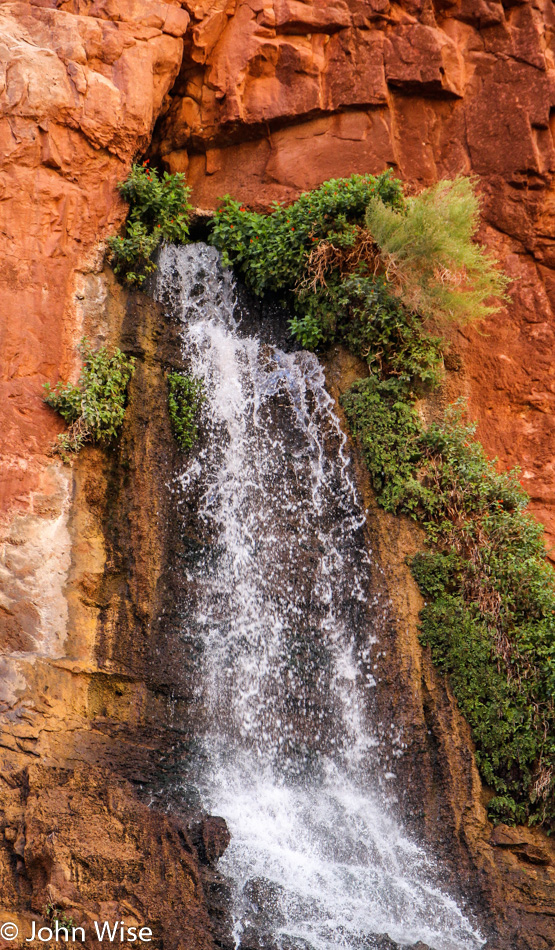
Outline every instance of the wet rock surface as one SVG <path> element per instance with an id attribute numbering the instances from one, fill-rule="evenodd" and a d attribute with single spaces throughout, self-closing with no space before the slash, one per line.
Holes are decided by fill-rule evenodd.
<path id="1" fill-rule="evenodd" d="M 200 858 L 205 863 L 211 866 L 216 864 L 218 860 L 224 853 L 231 839 L 230 832 L 224 819 L 217 816 L 208 816 L 203 818 L 191 828 L 191 835 Z"/>
<path id="2" fill-rule="evenodd" d="M 452 329 L 453 350 L 461 361 L 456 394 L 466 395 L 486 448 L 506 466 L 519 465 L 535 511 L 547 527 L 549 544 L 555 541 L 553 418 L 555 399 L 551 360 L 555 339 L 555 221 L 552 194 L 555 169 L 552 116 L 555 104 L 554 13 L 550 0 L 504 3 L 491 0 L 384 0 L 298 3 L 282 0 L 207 3 L 188 1 L 192 27 L 187 33 L 182 67 L 154 136 L 151 153 L 173 170 L 187 171 L 196 204 L 208 210 L 227 192 L 259 208 L 267 208 L 272 200 L 289 201 L 328 178 L 393 168 L 411 190 L 457 174 L 478 174 L 485 220 L 480 235 L 514 281 L 510 306 L 478 329 Z"/>
<path id="3" fill-rule="evenodd" d="M 372 2 L 138 3 L 41 0 L 1 5 L 0 36 L 9 66 L 2 88 L 1 221 L 7 249 L 1 278 L 3 415 L 0 508 L 11 517 L 3 535 L 0 683 L 0 805 L 5 838 L 0 848 L 2 903 L 23 926 L 42 914 L 51 894 L 76 921 L 97 914 L 146 919 L 147 909 L 172 922 L 162 946 L 230 946 L 229 887 L 191 842 L 189 813 L 174 819 L 146 806 L 154 781 L 171 786 L 179 763 L 195 749 L 196 724 L 189 710 L 196 659 L 178 638 L 177 577 L 167 552 L 195 558 L 203 540 L 173 535 L 169 484 L 175 456 L 165 408 L 165 369 L 180 366 L 176 340 L 162 332 L 159 311 L 143 299 L 128 303 L 102 266 L 102 240 L 120 224 L 126 212 L 114 188 L 136 154 L 147 147 L 155 117 L 163 111 L 151 152 L 175 170 L 188 170 L 197 203 L 209 208 L 226 190 L 262 208 L 275 198 L 289 200 L 325 178 L 391 166 L 414 187 L 460 172 L 478 172 L 486 216 L 482 236 L 516 280 L 510 309 L 489 321 L 484 333 L 454 329 L 450 380 L 442 398 L 466 392 L 486 446 L 507 465 L 519 462 L 537 513 L 553 535 L 552 403 L 553 295 L 553 9 L 549 2 Z M 417 542 L 407 528 L 372 508 L 373 544 L 386 573 L 396 619 L 389 632 L 389 658 L 381 670 L 383 722 L 402 720 L 408 750 L 396 769 L 406 791 L 402 809 L 417 830 L 459 869 L 492 930 L 487 950 L 549 950 L 555 944 L 553 846 L 540 832 L 489 827 L 469 735 L 441 678 L 417 646 L 415 620 L 420 602 L 403 560 Z M 118 341 L 139 360 L 121 446 L 107 454 L 88 448 L 72 474 L 45 454 L 60 423 L 41 403 L 41 383 L 76 372 L 75 345 L 84 330 L 95 342 Z M 206 837 L 213 864 L 226 836 L 222 829 Z M 335 367 L 342 386 L 357 368 L 343 362 Z"/>
<path id="4" fill-rule="evenodd" d="M 324 777 L 327 758 L 340 764 L 355 739 L 351 717 L 342 715 L 340 705 L 350 701 L 338 691 L 335 651 L 328 642 L 326 622 L 330 607 L 320 586 L 325 557 L 339 639 L 353 635 L 353 652 L 367 652 L 366 634 L 381 632 L 386 617 L 394 634 L 395 622 L 383 601 L 383 581 L 378 563 L 365 557 L 364 527 L 343 481 L 342 450 L 316 364 L 308 354 L 273 355 L 265 340 L 276 332 L 240 292 L 240 312 L 249 311 L 248 321 L 225 333 L 211 309 L 224 304 L 223 324 L 234 323 L 226 308 L 226 284 L 219 288 L 213 251 L 193 248 L 166 251 L 160 300 L 183 319 L 192 371 L 205 379 L 208 396 L 199 444 L 183 466 L 182 491 L 175 494 L 175 521 L 188 541 L 184 558 L 175 548 L 172 624 L 181 618 L 182 644 L 198 689 L 189 708 L 199 739 L 196 764 L 194 755 L 158 795 L 172 811 L 195 799 L 194 785 L 206 789 L 216 813 L 229 816 L 244 867 L 238 877 L 229 864 L 231 849 L 225 852 L 223 865 L 233 886 L 236 920 L 240 920 L 242 945 L 283 946 L 298 914 L 307 949 L 321 944 L 328 915 L 330 932 L 355 947 L 357 931 L 371 937 L 374 907 L 383 920 L 396 902 L 398 883 L 394 871 L 389 886 L 380 877 L 391 856 L 373 836 L 380 827 L 380 809 L 370 800 L 357 835 L 341 792 L 333 809 L 337 788 Z M 268 859 L 268 840 L 261 826 L 267 824 L 270 843 L 277 810 L 285 821 L 286 844 L 276 845 L 277 878 L 248 877 Z M 288 805 L 286 819 L 268 774 L 258 774 L 251 753 L 263 763 L 274 755 Z M 334 887 L 341 890 L 343 862 L 354 875 L 343 922 Z M 207 776 L 218 753 L 217 735 L 224 736 L 222 770 L 214 788 Z M 266 671 L 254 689 L 254 669 L 240 665 L 244 648 Z M 376 711 L 368 707 L 357 720 L 361 745 Z M 407 868 L 410 892 L 418 902 L 424 899 L 412 869 Z M 391 766 L 378 755 L 370 786 Z M 280 876 L 284 846 L 290 859 L 291 882 Z M 246 758 L 238 763 L 243 779 L 235 781 L 234 754 L 244 746 Z M 188 278 L 177 301 L 171 287 L 180 284 L 180 259 Z M 304 844 L 307 849 L 307 887 L 299 879 Z M 322 797 L 305 799 L 305 790 L 323 781 Z M 410 933 L 430 932 L 419 911 Z M 453 855 L 449 890 L 459 893 L 454 870 L 460 857 Z M 320 889 L 314 887 L 314 866 L 323 871 Z M 269 666 L 260 651 L 259 639 L 274 659 Z M 376 850 L 376 887 L 372 882 L 372 849 Z M 237 481 L 237 457 L 248 487 Z M 341 551 L 341 578 L 332 567 L 338 555 Z M 252 815 L 252 836 L 246 831 L 244 815 Z M 289 838 L 288 824 L 298 829 L 299 841 Z M 260 851 L 253 852 L 250 838 L 260 836 Z M 331 456 L 328 465 L 320 458 L 324 443 Z M 315 495 L 319 500 L 318 518 L 312 518 Z M 249 709 L 245 720 L 239 716 L 244 702 Z M 247 341 L 252 331 L 265 342 Z M 379 748 L 389 752 L 388 735 Z M 193 840 L 201 836 L 198 823 Z"/>
<path id="5" fill-rule="evenodd" d="M 87 447 L 72 470 L 74 499 L 67 528 L 75 546 L 67 583 L 68 629 L 64 658 L 9 659 L 23 674 L 17 700 L 0 705 L 0 815 L 4 836 L 0 852 L 0 906 L 4 915 L 30 934 L 32 920 L 46 927 L 45 909 L 50 902 L 93 936 L 93 920 L 151 923 L 157 947 L 212 947 L 219 926 L 228 933 L 228 897 L 223 880 L 205 862 L 207 848 L 212 862 L 225 847 L 225 828 L 206 817 L 202 857 L 189 834 L 190 817 L 199 814 L 198 800 L 170 815 L 152 799 L 151 785 L 172 782 L 176 768 L 188 755 L 194 739 L 194 724 L 186 714 L 191 688 L 186 665 L 180 662 L 178 631 L 163 608 L 173 600 L 171 571 L 166 572 L 168 551 L 180 549 L 172 540 L 173 500 L 167 488 L 177 456 L 167 412 L 166 369 L 181 367 L 172 327 L 161 324 L 159 307 L 142 295 L 127 297 L 112 284 L 109 326 L 124 348 L 138 360 L 130 391 L 130 403 L 121 440 L 105 452 Z"/>
<path id="6" fill-rule="evenodd" d="M 131 404 L 120 443 L 106 455 L 87 448 L 75 470 L 75 502 L 71 532 L 79 539 L 70 578 L 70 660 L 34 669 L 34 689 L 18 713 L 4 709 L 2 807 L 8 816 L 11 800 L 25 785 L 24 770 L 31 758 L 46 763 L 45 785 L 68 779 L 75 793 L 71 820 L 77 824 L 93 814 L 105 814 L 106 787 L 120 788 L 130 817 L 135 807 L 145 838 L 135 846 L 141 851 L 153 829 L 165 827 L 168 807 L 190 843 L 189 860 L 200 886 L 193 904 L 183 891 L 178 918 L 184 934 L 192 925 L 197 938 L 232 948 L 229 886 L 213 865 L 227 838 L 224 827 L 199 812 L 201 804 L 195 788 L 176 797 L 172 791 L 188 756 L 194 755 L 199 728 L 191 702 L 196 662 L 180 635 L 183 598 L 183 558 L 197 557 L 206 542 L 192 519 L 190 535 L 184 535 L 174 513 L 176 498 L 168 489 L 180 463 L 167 418 L 165 370 L 182 367 L 176 326 L 162 321 L 159 307 L 140 295 L 119 296 L 114 287 L 113 300 L 119 303 L 111 319 L 127 352 L 134 353 L 138 363 L 130 394 Z M 404 558 L 419 542 L 407 525 L 382 514 L 374 505 L 361 467 L 359 488 L 370 507 L 370 544 L 385 573 L 383 579 L 393 604 L 391 624 L 382 630 L 385 647 L 378 678 L 382 722 L 401 724 L 407 752 L 394 760 L 398 787 L 405 790 L 399 808 L 405 819 L 445 861 L 446 885 L 456 892 L 459 877 L 492 936 L 487 950 L 547 950 L 553 938 L 552 908 L 555 891 L 551 842 L 539 833 L 523 829 L 492 829 L 486 820 L 468 732 L 446 688 L 417 644 L 416 618 L 420 602 Z M 34 872 L 34 856 L 27 867 L 20 826 L 26 821 L 26 798 L 17 815 L 7 825 L 3 904 L 29 921 L 60 876 L 56 866 L 76 867 L 81 859 L 78 838 L 46 843 L 55 823 L 37 825 L 34 849 L 50 848 L 53 873 Z M 107 893 L 101 874 L 83 890 L 71 870 L 68 888 L 59 893 L 68 914 L 94 914 Z M 328 384 L 333 395 L 345 389 L 361 369 L 347 354 L 336 353 L 328 365 Z M 112 845 L 109 827 L 97 822 L 87 840 L 88 860 L 101 865 L 104 849 L 112 850 L 117 868 L 119 844 Z M 254 885 L 252 941 L 270 940 L 261 884 Z M 125 902 L 137 908 L 139 882 L 131 875 L 121 893 Z M 114 901 L 106 912 L 128 916 L 128 906 Z M 396 740 L 385 727 L 381 741 L 395 752 Z M 161 865 L 158 901 L 166 901 Z M 158 802 L 151 817 L 143 803 L 152 801 Z M 102 540 L 102 556 L 92 553 Z M 79 761 L 87 766 L 72 774 Z"/>
<path id="7" fill-rule="evenodd" d="M 481 920 L 488 950 L 547 950 L 555 942 L 555 921 L 552 910 L 555 905 L 554 843 L 541 829 L 492 827 L 484 809 L 492 793 L 482 786 L 476 767 L 469 727 L 459 712 L 445 677 L 440 676 L 433 666 L 428 652 L 419 646 L 417 617 L 423 601 L 405 561 L 423 546 L 423 537 L 415 523 L 388 515 L 377 506 L 363 465 L 355 450 L 353 458 L 356 467 L 358 488 L 368 508 L 370 546 L 382 569 L 383 580 L 391 600 L 393 623 L 382 630 L 382 652 L 376 672 L 377 694 L 381 722 L 398 726 L 403 744 L 401 755 L 396 735 L 384 730 L 382 741 L 390 754 L 404 822 L 442 859 L 446 885 L 456 892 L 458 882 L 464 882 L 466 895 Z M 365 366 L 341 348 L 332 349 L 325 360 L 328 389 L 336 399 L 366 370 Z"/>

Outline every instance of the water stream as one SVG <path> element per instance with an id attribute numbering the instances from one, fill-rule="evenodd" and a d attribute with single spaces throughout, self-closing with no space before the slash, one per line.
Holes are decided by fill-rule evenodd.
<path id="1" fill-rule="evenodd" d="M 219 868 L 233 884 L 236 945 L 248 946 L 254 930 L 280 950 L 373 950 L 377 935 L 386 934 L 402 947 L 422 941 L 435 950 L 477 950 L 483 942 L 468 916 L 438 884 L 442 872 L 393 819 L 387 803 L 395 788 L 394 761 L 384 761 L 372 712 L 374 669 L 385 607 L 372 592 L 374 570 L 364 532 L 364 517 L 350 472 L 349 458 L 318 359 L 308 352 L 286 352 L 242 323 L 232 276 L 220 268 L 217 251 L 202 244 L 162 249 L 155 296 L 181 320 L 183 353 L 192 373 L 205 379 L 201 445 L 184 463 L 180 489 L 183 504 L 196 512 L 201 540 L 184 567 L 187 596 L 182 636 L 197 659 L 195 703 L 204 727 L 195 778 L 209 812 L 225 817 L 233 837 Z"/>

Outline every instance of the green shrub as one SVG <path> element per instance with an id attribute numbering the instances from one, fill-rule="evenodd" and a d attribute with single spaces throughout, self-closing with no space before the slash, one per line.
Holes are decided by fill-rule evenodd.
<path id="1" fill-rule="evenodd" d="M 438 384 L 442 374 L 443 341 L 430 335 L 423 327 L 423 317 L 467 319 L 483 317 L 497 308 L 488 298 L 504 296 L 507 280 L 484 250 L 472 241 L 478 222 L 478 203 L 469 178 L 440 183 L 415 198 L 404 199 L 400 183 L 387 172 L 379 176 L 358 176 L 329 182 L 285 208 L 277 205 L 268 216 L 252 212 L 227 196 L 216 216 L 210 241 L 222 251 L 224 264 L 233 265 L 256 295 L 274 292 L 294 311 L 289 325 L 293 334 L 307 349 L 316 349 L 339 339 L 367 359 L 372 370 L 383 376 L 395 375 L 418 386 Z"/>
<path id="2" fill-rule="evenodd" d="M 298 290 L 293 303 L 294 314 L 288 324 L 293 335 L 304 348 L 314 350 L 331 343 L 340 336 L 338 328 L 341 320 L 346 318 L 349 306 L 349 295 L 345 288 L 345 282 L 337 275 L 331 275 L 325 285 L 314 288 L 302 287 Z"/>
<path id="3" fill-rule="evenodd" d="M 406 310 L 392 295 L 383 278 L 375 275 L 375 245 L 362 228 L 367 208 L 376 203 L 401 212 L 404 202 L 401 184 L 388 171 L 379 176 L 368 175 L 328 181 L 320 188 L 304 194 L 288 208 L 277 205 L 269 215 L 252 212 L 228 196 L 217 213 L 210 240 L 222 253 L 223 264 L 234 266 L 257 296 L 274 291 L 295 311 L 289 323 L 292 333 L 306 349 L 316 349 L 340 337 L 356 352 L 368 357 L 371 365 L 383 358 L 389 359 L 392 373 L 408 378 L 412 369 L 416 380 L 435 383 L 439 380 L 442 357 L 441 343 L 424 332 L 416 315 Z"/>
<path id="4" fill-rule="evenodd" d="M 221 209 L 217 213 L 209 241 L 222 251 L 223 263 L 234 267 L 257 296 L 271 291 L 280 293 L 288 302 L 294 299 L 293 292 L 306 276 L 310 256 L 316 244 L 323 240 L 329 243 L 336 242 L 340 248 L 348 248 L 354 245 L 369 202 L 378 199 L 394 207 L 401 207 L 403 200 L 401 184 L 387 172 L 379 176 L 354 175 L 347 179 L 330 180 L 314 191 L 305 193 L 288 208 L 276 204 L 268 216 L 252 212 L 229 196 L 224 197 Z"/>
<path id="5" fill-rule="evenodd" d="M 541 687 L 542 671 L 539 667 L 531 678 L 508 677 L 506 670 L 498 660 L 490 630 L 477 609 L 458 595 L 441 595 L 424 607 L 421 615 L 422 643 L 430 646 L 434 663 L 450 676 L 451 686 L 461 709 L 470 725 L 477 748 L 477 762 L 484 779 L 496 793 L 489 810 L 492 818 L 505 821 L 546 819 L 549 823 L 554 819 L 553 803 L 536 797 L 534 790 L 537 778 L 548 760 L 553 762 L 553 743 L 545 741 L 535 709 L 538 691 Z M 553 726 L 553 716 L 542 721 Z"/>
<path id="6" fill-rule="evenodd" d="M 159 230 L 151 231 L 140 220 L 127 220 L 125 236 L 113 236 L 108 240 L 114 272 L 122 276 L 128 284 L 142 285 L 149 274 L 155 270 L 156 266 L 152 259 L 153 255 L 161 240 L 161 234 Z"/>
<path id="7" fill-rule="evenodd" d="M 78 384 L 58 382 L 53 390 L 49 383 L 44 384 L 46 403 L 60 414 L 69 425 L 68 431 L 58 436 L 55 450 L 66 462 L 88 442 L 106 443 L 116 435 L 123 422 L 128 384 L 134 372 L 134 359 L 126 357 L 118 348 L 111 352 L 104 346 L 94 353 L 90 344 L 85 337 L 78 346 L 83 362 Z"/>
<path id="8" fill-rule="evenodd" d="M 404 199 L 400 183 L 386 174 L 329 182 L 286 208 L 277 205 L 269 216 L 253 213 L 228 197 L 218 214 L 211 239 L 256 294 L 274 292 L 292 308 L 291 330 L 304 347 L 314 349 L 338 340 L 367 362 L 371 375 L 356 382 L 341 399 L 351 428 L 359 440 L 379 503 L 389 512 L 407 514 L 424 525 L 428 546 L 410 564 L 427 602 L 421 616 L 421 635 L 438 667 L 450 675 L 454 694 L 471 727 L 480 774 L 495 792 L 489 811 L 494 820 L 542 822 L 551 827 L 555 821 L 555 578 L 545 554 L 542 529 L 527 512 L 528 499 L 515 472 L 500 474 L 475 438 L 475 427 L 464 422 L 462 403 L 453 405 L 442 422 L 425 427 L 415 409 L 416 395 L 437 385 L 442 378 L 444 341 L 427 333 L 425 321 L 480 319 L 497 308 L 492 298 L 503 299 L 508 281 L 474 239 L 478 223 L 478 203 L 470 179 L 442 182 L 417 197 Z"/>
<path id="9" fill-rule="evenodd" d="M 189 220 L 192 207 L 189 201 L 190 190 L 185 184 L 184 176 L 180 173 L 172 174 L 165 172 L 160 176 L 155 169 L 149 169 L 147 160 L 142 165 L 134 164 L 127 179 L 118 185 L 121 196 L 131 205 L 124 236 L 115 236 L 107 240 L 115 273 L 121 275 L 128 284 L 142 285 L 155 266 L 152 257 L 160 242 L 187 243 L 189 236 Z"/>
<path id="10" fill-rule="evenodd" d="M 427 602 L 421 614 L 422 643 L 431 646 L 433 662 L 448 674 L 460 708 L 470 724 L 482 777 L 497 793 L 489 812 L 495 820 L 555 823 L 555 573 L 546 559 L 542 528 L 527 511 L 528 499 L 515 472 L 499 473 L 474 436 L 475 426 L 464 424 L 462 403 L 450 407 L 443 422 L 424 428 L 400 383 L 369 378 L 355 383 L 342 399 L 351 428 L 359 440 L 380 504 L 388 511 L 408 514 L 424 526 L 430 547 L 411 560 L 411 569 Z"/>
<path id="11" fill-rule="evenodd" d="M 418 418 L 407 396 L 406 387 L 396 379 L 381 380 L 372 375 L 355 383 L 341 399 L 353 434 L 359 438 L 362 450 L 379 503 L 388 511 L 395 512 L 407 503 L 407 486 L 414 481 L 418 462 L 421 456 L 419 441 L 421 428 Z M 419 485 L 415 482 L 415 492 Z"/>
<path id="12" fill-rule="evenodd" d="M 393 377 L 410 389 L 437 386 L 442 379 L 444 342 L 441 338 L 432 336 L 425 332 L 419 317 L 401 305 L 393 295 L 384 278 L 353 276 L 342 281 L 343 291 L 348 300 L 348 304 L 338 318 L 339 337 L 350 350 L 366 360 L 371 370 L 383 378 Z"/>
<path id="13" fill-rule="evenodd" d="M 447 319 L 462 322 L 483 318 L 499 309 L 491 298 L 505 299 L 508 279 L 497 267 L 497 262 L 479 245 L 472 241 L 479 224 L 479 207 L 472 180 L 460 177 L 452 181 L 442 181 L 415 197 L 407 198 L 403 208 L 394 208 L 381 201 L 369 203 L 366 213 L 366 225 L 379 247 L 388 279 L 408 309 L 440 321 Z"/>
<path id="14" fill-rule="evenodd" d="M 59 929 L 66 928 L 71 936 L 75 924 L 74 919 L 68 915 L 64 910 L 49 900 L 44 909 L 43 916 L 54 924 L 57 924 Z"/>
<path id="15" fill-rule="evenodd" d="M 171 423 L 175 438 L 180 448 L 186 451 L 190 450 L 198 438 L 198 427 L 196 422 L 200 408 L 205 399 L 203 380 L 189 375 L 177 372 L 169 372 L 167 376 L 168 382 L 168 404 Z"/>

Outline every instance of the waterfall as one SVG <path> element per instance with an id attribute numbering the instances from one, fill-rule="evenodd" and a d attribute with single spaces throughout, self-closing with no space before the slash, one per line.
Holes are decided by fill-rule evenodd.
<path id="1" fill-rule="evenodd" d="M 180 490 L 182 508 L 195 511 L 200 540 L 183 566 L 186 592 L 182 636 L 195 660 L 195 705 L 203 725 L 195 779 L 209 812 L 225 817 L 233 839 L 219 866 L 233 886 L 236 946 L 248 946 L 253 932 L 266 934 L 266 945 L 281 950 L 368 950 L 380 946 L 409 946 L 421 940 L 435 950 L 477 950 L 484 941 L 461 908 L 438 884 L 441 871 L 391 817 L 385 788 L 395 789 L 394 760 L 384 763 L 372 712 L 375 660 L 380 650 L 379 633 L 387 606 L 372 594 L 375 571 L 365 536 L 365 519 L 351 474 L 345 442 L 315 354 L 285 351 L 242 322 L 232 275 L 221 268 L 216 250 L 202 244 L 162 249 L 155 294 L 181 322 L 183 356 L 192 373 L 204 379 L 206 398 L 202 411 L 202 443 L 184 461 Z M 377 936 L 386 934 L 396 943 L 379 943 Z"/>

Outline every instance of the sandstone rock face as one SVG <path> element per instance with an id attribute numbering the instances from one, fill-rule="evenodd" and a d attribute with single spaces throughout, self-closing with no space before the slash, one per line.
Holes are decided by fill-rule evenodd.
<path id="1" fill-rule="evenodd" d="M 2 699 L 10 700 L 21 686 L 21 674 L 5 654 L 60 657 L 64 652 L 68 610 L 63 591 L 70 563 L 70 542 L 67 526 L 72 486 L 70 474 L 46 455 L 58 428 L 58 420 L 42 403 L 42 382 L 72 375 L 76 368 L 76 346 L 91 310 L 101 311 L 107 294 L 100 274 L 103 254 L 97 243 L 120 224 L 126 212 L 115 188 L 137 154 L 146 147 L 162 103 L 177 74 L 189 17 L 179 4 L 160 2 L 85 0 L 37 0 L 33 2 L 4 2 L 0 7 L 0 230 L 3 240 L 3 264 L 0 276 L 0 398 L 4 414 L 0 435 L 0 578 L 3 584 L 0 605 L 0 638 L 3 654 Z"/>
<path id="2" fill-rule="evenodd" d="M 49 902 L 89 930 L 92 919 L 153 919 L 156 939 L 171 948 L 212 946 L 198 858 L 184 826 L 143 805 L 122 774 L 142 782 L 163 754 L 169 703 L 163 689 L 149 688 L 144 677 L 149 650 L 126 668 L 107 662 L 98 645 L 99 614 L 108 607 L 111 591 L 104 588 L 108 545 L 103 530 L 107 492 L 106 458 L 92 448 L 83 467 L 73 472 L 47 454 L 59 423 L 42 402 L 42 383 L 76 372 L 76 344 L 84 332 L 97 344 L 118 341 L 123 311 L 120 291 L 102 270 L 102 240 L 122 222 L 126 211 L 114 187 L 147 144 L 165 96 L 178 73 L 189 16 L 179 3 L 150 0 L 38 1 L 0 4 L 0 227 L 3 257 L 0 279 L 0 395 L 2 406 L 0 443 L 0 902 L 4 919 L 17 921 L 22 933 L 31 933 L 31 920 L 42 926 Z M 138 578 L 137 609 L 131 607 L 135 591 L 124 586 L 131 641 L 137 630 L 137 616 L 154 603 Z M 149 578 L 156 584 L 155 541 L 145 548 Z M 121 583 L 108 572 L 108 583 L 118 592 Z M 148 481 L 144 452 L 140 458 Z"/>
<path id="3" fill-rule="evenodd" d="M 227 191 L 263 209 L 327 178 L 392 167 L 412 188 L 448 175 L 476 172 L 486 211 L 482 236 L 514 278 L 512 305 L 480 329 L 454 330 L 450 393 L 467 392 L 481 435 L 505 465 L 520 464 L 537 513 L 555 537 L 554 465 L 551 450 L 555 371 L 550 362 L 554 342 L 555 252 L 553 111 L 555 106 L 554 14 L 550 0 L 5 0 L 0 6 L 0 231 L 5 239 L 0 273 L 0 898 L 21 925 L 40 918 L 50 898 L 84 921 L 105 915 L 138 919 L 146 906 L 168 927 L 157 932 L 165 946 L 226 946 L 225 896 L 211 866 L 228 842 L 221 820 L 201 817 L 196 848 L 185 827 L 142 805 L 126 779 L 145 784 L 183 760 L 195 728 L 187 717 L 191 676 L 172 618 L 159 607 L 173 603 L 169 493 L 163 493 L 173 463 L 166 411 L 164 370 L 175 363 L 175 341 L 161 341 L 157 308 L 144 301 L 129 301 L 103 268 L 103 239 L 117 228 L 126 213 L 114 187 L 149 142 L 158 117 L 151 153 L 172 170 L 187 171 L 197 206 L 212 208 Z M 425 832 L 444 849 L 452 848 L 500 938 L 494 950 L 548 950 L 553 941 L 554 848 L 537 832 L 498 829 L 491 835 L 467 728 L 416 639 L 418 595 L 407 576 L 405 526 L 387 519 L 375 527 L 399 623 L 392 640 L 384 715 L 401 716 L 413 751 L 407 756 L 408 807 L 420 808 Z M 123 438 L 110 457 L 88 448 L 72 473 L 46 454 L 59 424 L 41 400 L 41 382 L 76 373 L 76 343 L 85 331 L 96 343 L 119 341 L 139 359 Z M 427 777 L 410 802 L 411 765 Z"/>
<path id="4" fill-rule="evenodd" d="M 166 487 L 180 462 L 167 413 L 166 367 L 178 358 L 177 328 L 163 324 L 158 306 L 141 293 L 130 299 L 108 272 L 97 274 L 93 285 L 104 287 L 103 304 L 85 315 L 83 329 L 93 341 L 118 342 L 138 359 L 123 431 L 112 452 L 86 447 L 70 471 L 61 471 L 71 490 L 71 506 L 54 516 L 55 495 L 44 493 L 44 508 L 12 518 L 13 547 L 2 580 L 2 593 L 11 600 L 1 644 L 0 743 L 0 917 L 15 922 L 24 935 L 47 925 L 48 904 L 86 929 L 86 947 L 99 947 L 93 928 L 95 919 L 152 927 L 156 945 L 171 950 L 211 950 L 216 929 L 229 933 L 225 884 L 211 864 L 224 851 L 230 836 L 222 819 L 205 816 L 197 806 L 193 818 L 203 831 L 198 842 L 188 835 L 186 806 L 179 797 L 171 819 L 157 804 L 159 785 L 170 787 L 187 756 L 193 729 L 187 711 L 193 684 L 180 642 L 180 628 L 166 607 L 175 601 L 167 555 L 176 549 L 174 499 Z M 45 536 L 50 558 L 40 560 L 40 544 Z M 0 948 L 14 946 L 0 938 Z M 58 571 L 62 580 L 51 590 Z"/>
<path id="5" fill-rule="evenodd" d="M 418 615 L 424 603 L 406 561 L 424 547 L 424 532 L 411 520 L 390 515 L 377 505 L 367 470 L 357 450 L 353 454 L 354 472 L 367 512 L 370 549 L 383 570 L 382 578 L 391 604 L 392 625 L 386 625 L 380 635 L 381 654 L 376 666 L 378 721 L 395 724 L 402 732 L 406 752 L 394 762 L 404 821 L 419 839 L 426 839 L 431 852 L 441 856 L 444 884 L 456 894 L 459 884 L 480 920 L 487 941 L 483 950 L 549 950 L 555 943 L 555 843 L 540 829 L 496 827 L 487 820 L 486 805 L 491 794 L 482 786 L 475 759 L 469 726 L 460 713 L 445 676 L 441 675 L 419 643 Z M 339 398 L 368 368 L 341 347 L 332 347 L 325 359 L 326 380 L 340 419 L 347 426 Z M 436 393 L 429 402 L 440 403 L 444 394 Z M 449 371 L 447 386 L 457 384 Z"/>
<path id="6" fill-rule="evenodd" d="M 210 209 L 225 192 L 264 208 L 273 200 L 288 201 L 327 178 L 391 168 L 411 186 L 420 187 L 459 173 L 479 175 L 485 221 L 482 236 L 514 280 L 511 306 L 479 328 L 452 331 L 453 344 L 463 363 L 459 389 L 467 395 L 486 447 L 506 466 L 519 465 L 536 513 L 547 527 L 549 543 L 555 543 L 555 465 L 552 452 L 555 379 L 552 357 L 555 340 L 555 231 L 553 113 L 555 107 L 554 10 L 550 0 L 398 0 L 337 0 L 333 2 L 282 0 L 189 1 L 187 6 L 192 18 L 181 73 L 172 93 L 172 104 L 155 132 L 154 151 L 171 169 L 187 171 L 197 204 Z"/>
<path id="7" fill-rule="evenodd" d="M 130 786 L 107 775 L 101 770 L 80 766 L 71 771 L 32 765 L 18 776 L 18 785 L 3 795 L 0 846 L 0 871 L 2 882 L 2 900 L 25 941 L 36 930 L 54 925 L 47 915 L 50 904 L 63 926 L 63 914 L 85 933 L 76 937 L 81 947 L 110 947 L 110 939 L 96 940 L 95 924 L 123 921 L 126 927 L 148 927 L 157 943 L 172 950 L 208 950 L 212 947 L 202 885 L 196 855 L 185 828 L 180 822 L 155 813 L 137 801 Z M 39 939 L 16 946 L 41 947 Z M 183 904 L 188 906 L 188 917 L 183 915 Z M 3 949 L 11 944 L 0 939 Z"/>
<path id="8" fill-rule="evenodd" d="M 2 405 L 0 511 L 15 505 L 28 509 L 31 491 L 40 490 L 44 469 L 43 456 L 57 428 L 53 414 L 42 408 L 40 383 L 74 369 L 75 341 L 79 336 L 82 274 L 95 270 L 92 248 L 121 222 L 126 211 L 114 188 L 136 155 L 146 147 L 161 104 L 178 71 L 189 16 L 180 6 L 165 2 L 94 0 L 37 0 L 33 2 L 4 2 L 0 9 L 0 222 L 4 251 L 0 289 L 3 314 L 1 329 L 2 376 L 0 381 Z"/>

